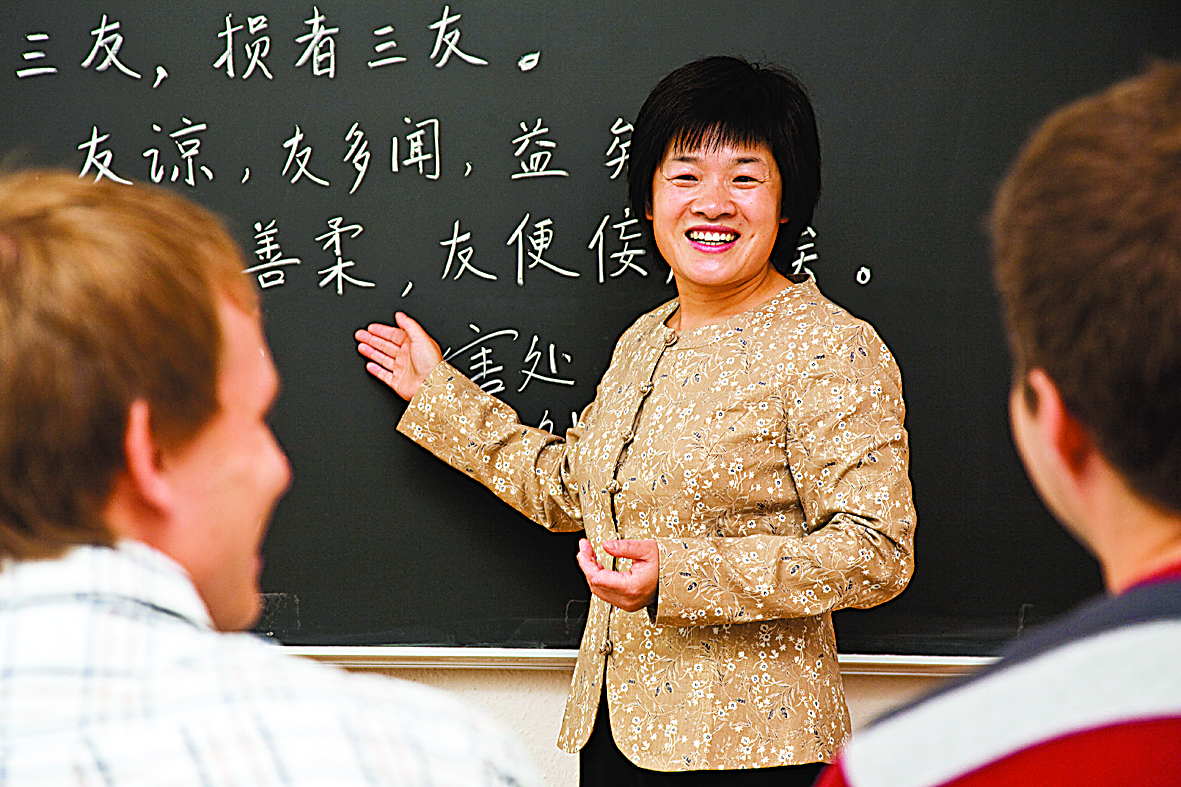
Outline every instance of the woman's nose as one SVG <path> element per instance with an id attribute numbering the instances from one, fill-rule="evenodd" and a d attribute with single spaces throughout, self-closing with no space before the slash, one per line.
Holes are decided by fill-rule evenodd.
<path id="1" fill-rule="evenodd" d="M 725 183 L 719 180 L 707 179 L 702 182 L 693 206 L 694 211 L 706 218 L 713 219 L 732 214 L 735 209 L 733 201 Z"/>

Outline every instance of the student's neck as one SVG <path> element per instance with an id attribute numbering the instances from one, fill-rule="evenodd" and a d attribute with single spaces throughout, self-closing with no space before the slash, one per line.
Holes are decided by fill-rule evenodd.
<path id="1" fill-rule="evenodd" d="M 1125 546 L 1114 558 L 1103 562 L 1105 583 L 1112 593 L 1118 594 L 1152 576 L 1172 567 L 1181 565 L 1181 522 L 1174 521 L 1171 528 L 1142 534 L 1134 543 Z"/>
<path id="2" fill-rule="evenodd" d="M 1088 528 L 1091 532 L 1090 546 L 1102 565 L 1105 584 L 1110 592 L 1118 594 L 1161 571 L 1181 563 L 1181 514 L 1162 507 L 1134 492 L 1122 477 L 1113 474 L 1113 484 L 1107 495 L 1101 495 L 1091 500 L 1094 525 Z"/>
<path id="3" fill-rule="evenodd" d="M 789 280 L 773 268 L 769 268 L 765 273 L 758 277 L 738 284 L 724 291 L 696 286 L 691 282 L 677 282 L 678 294 L 678 308 L 669 318 L 665 325 L 675 330 L 686 331 L 721 322 L 731 317 L 744 312 L 766 301 L 790 284 Z"/>

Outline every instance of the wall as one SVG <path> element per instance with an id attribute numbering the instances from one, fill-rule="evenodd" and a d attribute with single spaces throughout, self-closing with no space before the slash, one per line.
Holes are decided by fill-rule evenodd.
<path id="1" fill-rule="evenodd" d="M 481 709 L 518 735 L 540 772 L 545 787 L 577 787 L 578 757 L 560 751 L 555 745 L 572 671 L 571 667 L 531 668 L 444 667 L 432 666 L 399 667 L 384 663 L 343 659 L 337 654 L 309 651 L 304 655 L 357 670 L 373 671 L 426 684 L 455 694 L 474 707 Z M 916 660 L 842 656 L 842 669 L 854 730 L 858 729 L 879 714 L 938 685 L 949 677 L 967 672 L 985 660 L 962 658 Z"/>

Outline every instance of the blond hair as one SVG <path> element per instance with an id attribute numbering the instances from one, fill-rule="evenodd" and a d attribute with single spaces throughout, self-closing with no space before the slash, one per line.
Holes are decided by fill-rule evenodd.
<path id="1" fill-rule="evenodd" d="M 153 434 L 165 449 L 184 445 L 219 408 L 217 384 L 222 342 L 216 303 L 222 296 L 250 312 L 257 309 L 258 294 L 243 271 L 243 255 L 212 213 L 172 193 L 148 186 L 85 182 L 67 172 L 31 171 L 0 178 L 0 557 L 50 557 L 77 543 L 110 543 L 111 536 L 101 517 L 115 477 L 125 464 L 123 441 L 130 404 L 138 398 L 148 401 Z"/>

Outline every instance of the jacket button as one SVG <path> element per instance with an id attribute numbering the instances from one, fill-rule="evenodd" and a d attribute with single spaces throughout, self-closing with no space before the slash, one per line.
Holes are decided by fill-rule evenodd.
<path id="1" fill-rule="evenodd" d="M 645 395 L 649 394 L 653 390 L 653 386 L 651 382 L 644 382 L 639 388 L 641 394 Z"/>
<path id="2" fill-rule="evenodd" d="M 671 330 L 669 330 L 665 337 L 664 342 L 665 346 L 670 346 L 675 345 L 677 341 L 677 337 L 676 333 Z"/>
<path id="3" fill-rule="evenodd" d="M 605 491 L 610 494 L 615 494 L 619 492 L 621 488 L 620 483 L 616 480 L 612 479 L 612 480 L 608 482 L 605 488 Z"/>
<path id="4" fill-rule="evenodd" d="M 612 654 L 613 650 L 613 642 L 608 638 L 600 648 L 599 651 L 600 655 L 608 656 Z"/>

